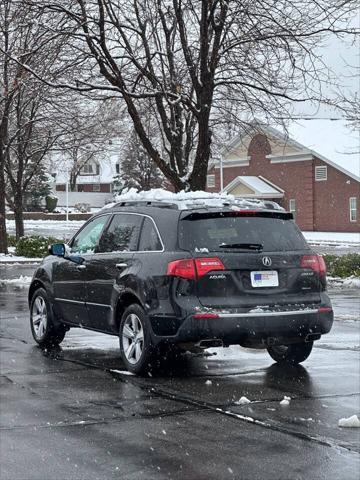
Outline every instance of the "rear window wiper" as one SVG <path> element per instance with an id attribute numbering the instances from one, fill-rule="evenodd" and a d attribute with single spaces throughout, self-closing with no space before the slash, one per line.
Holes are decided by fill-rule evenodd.
<path id="1" fill-rule="evenodd" d="M 226 244 L 224 243 L 219 245 L 220 248 L 226 248 L 243 249 L 254 250 L 258 251 L 262 251 L 263 250 L 263 246 L 262 244 L 252 243 L 238 243 Z"/>

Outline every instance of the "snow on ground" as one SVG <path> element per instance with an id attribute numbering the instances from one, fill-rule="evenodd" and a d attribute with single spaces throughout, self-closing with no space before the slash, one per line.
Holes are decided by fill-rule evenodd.
<path id="1" fill-rule="evenodd" d="M 239 400 L 234 403 L 237 405 L 243 405 L 251 403 L 251 399 L 250 401 L 247 397 L 243 396 L 239 399 Z"/>
<path id="2" fill-rule="evenodd" d="M 292 398 L 288 396 L 284 396 L 283 398 L 284 399 L 280 401 L 280 405 L 284 406 L 288 406 L 290 403 L 291 399 Z"/>
<path id="3" fill-rule="evenodd" d="M 24 220 L 25 235 L 52 236 L 61 239 L 70 239 L 77 231 L 84 224 L 85 220 L 69 220 L 68 222 L 60 220 Z M 15 235 L 15 222 L 12 220 L 6 220 L 7 230 L 10 235 Z"/>
<path id="4" fill-rule="evenodd" d="M 360 233 L 336 232 L 310 232 L 304 231 L 302 232 L 306 239 L 310 244 L 317 245 L 338 245 L 343 247 L 346 246 L 350 247 L 355 246 L 360 246 Z"/>
<path id="5" fill-rule="evenodd" d="M 68 227 L 73 228 L 79 227 L 83 224 L 85 220 L 69 220 L 68 222 L 65 220 L 25 220 L 24 223 L 25 231 L 27 228 L 36 229 L 51 229 L 55 226 L 60 229 L 60 228 L 64 228 Z M 7 228 L 11 229 L 15 229 L 15 220 L 6 220 L 6 224 Z"/>
<path id="6" fill-rule="evenodd" d="M 26 286 L 30 284 L 31 282 L 32 277 L 30 276 L 25 276 L 21 275 L 20 277 L 12 279 L 0 279 L 0 285 L 3 284 L 9 284 L 21 286 Z"/>
<path id="7" fill-rule="evenodd" d="M 38 263 L 43 259 L 40 257 L 30 257 L 18 256 L 11 254 L 6 255 L 4 254 L 0 254 L 0 264 L 3 263 L 7 264 L 6 263 L 10 264 L 14 266 L 19 265 L 26 263 Z"/>
<path id="8" fill-rule="evenodd" d="M 360 428 L 360 421 L 356 414 L 352 416 L 348 418 L 343 418 L 339 419 L 338 424 L 339 427 L 358 428 Z"/>
<path id="9" fill-rule="evenodd" d="M 360 289 L 360 278 L 358 277 L 352 276 L 344 278 L 338 277 L 333 277 L 327 276 L 327 282 L 329 287 L 336 288 L 341 288 Z"/>

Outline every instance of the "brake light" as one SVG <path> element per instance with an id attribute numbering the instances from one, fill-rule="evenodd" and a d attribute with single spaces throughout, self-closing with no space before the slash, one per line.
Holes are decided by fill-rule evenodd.
<path id="1" fill-rule="evenodd" d="M 234 214 L 241 215 L 254 215 L 259 214 L 259 210 L 241 209 L 236 209 L 235 211 L 234 209 Z"/>
<path id="2" fill-rule="evenodd" d="M 310 269 L 317 273 L 321 276 L 325 276 L 326 274 L 326 265 L 324 259 L 321 255 L 307 255 L 302 257 L 301 262 L 301 268 Z"/>
<path id="3" fill-rule="evenodd" d="M 216 257 L 211 258 L 198 258 L 194 260 L 192 259 L 182 259 L 174 261 L 169 263 L 167 269 L 167 275 L 188 279 L 194 280 L 202 277 L 211 271 L 218 270 L 225 270 L 224 266 L 220 259 Z"/>

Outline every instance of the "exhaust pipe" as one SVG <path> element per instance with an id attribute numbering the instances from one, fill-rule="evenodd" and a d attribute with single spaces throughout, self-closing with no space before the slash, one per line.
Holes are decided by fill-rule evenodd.
<path id="1" fill-rule="evenodd" d="M 206 340 L 202 340 L 194 345 L 202 349 L 213 348 L 219 347 L 223 347 L 223 341 L 219 339 L 204 339 Z"/>
<path id="2" fill-rule="evenodd" d="M 305 343 L 308 343 L 317 340 L 321 338 L 321 334 L 317 333 L 310 333 L 306 335 L 305 339 Z"/>

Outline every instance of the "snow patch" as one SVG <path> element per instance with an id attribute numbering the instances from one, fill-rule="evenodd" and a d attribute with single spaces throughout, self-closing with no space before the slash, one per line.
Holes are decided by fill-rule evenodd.
<path id="1" fill-rule="evenodd" d="M 346 247 L 355 246 L 360 246 L 360 233 L 336 232 L 314 232 L 302 231 L 303 234 L 308 242 L 313 245 L 334 245 L 332 246 L 340 245 L 343 247 L 348 246 Z"/>
<path id="2" fill-rule="evenodd" d="M 234 403 L 237 405 L 243 405 L 251 403 L 251 399 L 250 401 L 247 397 L 243 396 L 239 399 L 239 400 Z"/>
<path id="3" fill-rule="evenodd" d="M 113 372 L 121 374 L 121 375 L 134 376 L 135 374 L 131 372 L 122 370 L 110 369 L 110 372 Z"/>
<path id="4" fill-rule="evenodd" d="M 25 276 L 21 275 L 20 277 L 12 279 L 0 279 L 0 284 L 7 284 L 20 285 L 20 286 L 24 285 L 28 285 L 31 283 L 32 277 L 30 276 Z"/>
<path id="5" fill-rule="evenodd" d="M 339 427 L 354 428 L 360 428 L 360 421 L 356 414 L 352 416 L 347 418 L 343 418 L 339 419 L 338 424 Z"/>
<path id="6" fill-rule="evenodd" d="M 345 288 L 356 289 L 360 289 L 360 278 L 358 277 L 352 276 L 344 278 L 327 276 L 327 282 L 329 287 L 336 288 Z"/>
<path id="7" fill-rule="evenodd" d="M 44 259 L 40 257 L 33 257 L 17 256 L 10 253 L 9 254 L 5 254 L 1 253 L 0 256 L 0 263 L 18 264 L 29 263 L 38 263 Z"/>

